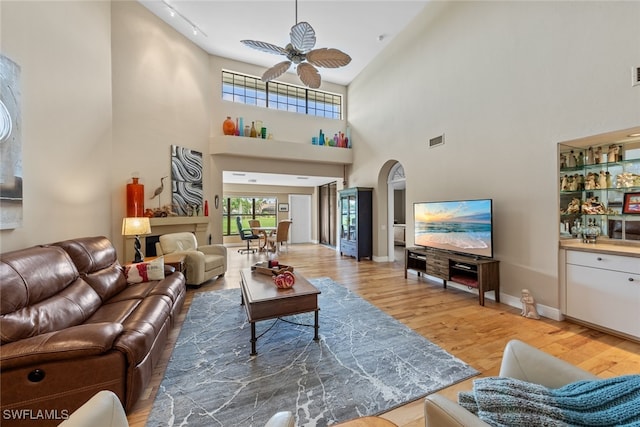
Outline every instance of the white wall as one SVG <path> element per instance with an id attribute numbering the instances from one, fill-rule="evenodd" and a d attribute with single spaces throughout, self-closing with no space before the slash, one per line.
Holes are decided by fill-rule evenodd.
<path id="1" fill-rule="evenodd" d="M 631 87 L 631 68 L 640 64 L 640 2 L 434 2 L 349 86 L 348 99 L 349 120 L 354 132 L 354 163 L 349 185 L 376 186 L 379 172 L 392 159 L 400 161 L 405 168 L 407 213 L 414 201 L 489 197 L 494 199 L 495 231 L 495 257 L 501 261 L 501 286 L 504 293 L 519 297 L 521 288 L 529 288 L 540 304 L 558 308 L 558 216 L 556 143 L 564 140 L 638 125 L 640 118 L 640 86 Z M 374 223 L 374 255 L 386 255 L 386 233 L 380 229 L 386 224 L 386 199 L 378 185 Z M 445 146 L 428 149 L 428 139 L 445 133 Z M 408 245 L 412 243 L 413 217 L 407 216 Z"/>
<path id="2" fill-rule="evenodd" d="M 2 252 L 39 244 L 82 236 L 111 235 L 111 185 L 113 152 L 111 142 L 111 27 L 109 2 L 95 2 L 1 1 L 0 5 L 1 15 L 0 28 L 1 52 L 21 66 L 22 117 L 22 155 L 24 182 L 23 227 L 13 230 L 2 230 L 0 234 Z"/>
<path id="3" fill-rule="evenodd" d="M 209 124 L 212 113 L 211 90 L 209 74 L 209 55 L 170 27 L 137 2 L 123 2 L 117 1 L 112 3 L 113 36 L 112 41 L 113 63 L 113 138 L 114 156 L 112 193 L 113 203 L 112 219 L 113 241 L 119 249 L 123 243 L 120 234 L 122 219 L 126 214 L 126 183 L 131 181 L 131 172 L 138 171 L 140 175 L 140 182 L 145 185 L 145 208 L 158 208 L 158 199 L 150 200 L 162 177 L 169 176 L 164 181 L 164 190 L 160 197 L 160 206 L 171 204 L 171 189 L 170 146 L 177 145 L 203 153 L 203 181 L 204 199 L 209 201 L 210 212 L 214 210 L 209 171 Z"/>

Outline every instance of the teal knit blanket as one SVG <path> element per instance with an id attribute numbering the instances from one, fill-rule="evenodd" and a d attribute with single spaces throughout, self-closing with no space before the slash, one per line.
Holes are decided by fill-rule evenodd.
<path id="1" fill-rule="evenodd" d="M 492 426 L 640 426 L 640 375 L 628 375 L 608 379 L 584 380 L 572 383 L 560 388 L 552 389 L 536 384 L 510 378 L 490 377 L 474 380 L 473 391 L 459 393 L 458 398 L 459 404 Z"/>

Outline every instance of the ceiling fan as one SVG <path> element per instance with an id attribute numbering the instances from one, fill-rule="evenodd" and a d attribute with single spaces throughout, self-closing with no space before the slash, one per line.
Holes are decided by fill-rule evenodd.
<path id="1" fill-rule="evenodd" d="M 345 53 L 335 48 L 325 48 L 313 49 L 316 42 L 315 31 L 308 22 L 298 22 L 297 5 L 297 0 L 295 4 L 295 12 L 296 24 L 291 28 L 290 37 L 291 42 L 283 48 L 266 42 L 250 40 L 240 40 L 245 45 L 261 51 L 285 56 L 287 60 L 279 63 L 266 70 L 262 77 L 262 81 L 267 82 L 277 78 L 288 70 L 293 63 L 296 67 L 299 78 L 305 85 L 311 88 L 319 88 L 321 83 L 321 77 L 316 67 L 337 68 L 350 64 L 351 57 Z"/>

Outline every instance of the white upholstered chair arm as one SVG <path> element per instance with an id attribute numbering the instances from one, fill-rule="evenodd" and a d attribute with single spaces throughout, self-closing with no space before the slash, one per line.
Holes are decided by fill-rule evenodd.
<path id="1" fill-rule="evenodd" d="M 275 414 L 271 417 L 265 425 L 265 427 L 295 427 L 295 418 L 291 412 L 287 411 L 283 411 Z"/>
<path id="2" fill-rule="evenodd" d="M 206 245 L 200 246 L 199 245 L 198 250 L 206 254 L 216 255 L 220 255 L 226 257 L 227 255 L 227 248 L 222 245 L 214 244 L 212 245 Z"/>
<path id="3" fill-rule="evenodd" d="M 441 395 L 437 394 L 433 394 L 425 397 L 425 425 L 437 427 L 473 427 L 477 426 L 482 427 L 489 427 L 489 425 L 479 419 L 479 418 L 456 403 Z"/>
<path id="4" fill-rule="evenodd" d="M 59 427 L 128 427 L 129 425 L 124 410 L 120 401 L 116 395 L 110 391 L 103 390 L 96 394 L 84 404 L 70 415 L 68 419 L 59 424 Z"/>
<path id="5" fill-rule="evenodd" d="M 507 345 L 504 352 L 500 372 L 500 377 L 509 377 L 545 386 L 551 388 L 557 388 L 576 381 L 584 379 L 596 379 L 597 377 L 569 363 L 544 352 L 521 341 L 517 340 L 512 340 Z"/>

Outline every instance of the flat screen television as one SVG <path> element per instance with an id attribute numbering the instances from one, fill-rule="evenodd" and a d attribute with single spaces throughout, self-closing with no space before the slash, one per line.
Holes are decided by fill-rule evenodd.
<path id="1" fill-rule="evenodd" d="M 429 202 L 414 202 L 414 226 L 415 234 L 414 243 L 418 246 L 435 248 L 466 255 L 488 258 L 493 258 L 493 228 L 492 199 L 482 199 L 478 200 L 468 200 Z"/>

